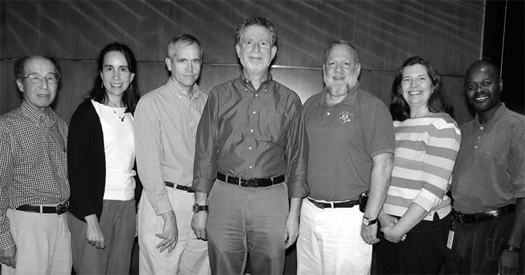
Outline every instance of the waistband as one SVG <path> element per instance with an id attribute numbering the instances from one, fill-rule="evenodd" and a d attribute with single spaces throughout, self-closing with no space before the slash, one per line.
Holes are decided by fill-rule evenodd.
<path id="1" fill-rule="evenodd" d="M 69 202 L 64 202 L 66 203 L 59 204 L 55 206 L 32 205 L 27 204 L 19 206 L 14 210 L 29 212 L 33 212 L 43 214 L 55 214 L 60 215 L 67 212 L 69 206 Z"/>
<path id="2" fill-rule="evenodd" d="M 169 181 L 165 181 L 165 185 L 168 187 L 169 187 L 180 190 L 185 191 L 189 193 L 193 193 L 195 191 L 189 186 L 187 186 L 179 185 Z"/>
<path id="3" fill-rule="evenodd" d="M 359 200 L 353 200 L 341 202 L 323 202 L 317 201 L 309 197 L 308 196 L 308 200 L 317 207 L 321 209 L 330 208 L 350 208 L 354 206 L 359 204 Z"/>
<path id="4" fill-rule="evenodd" d="M 460 223 L 476 223 L 489 220 L 495 219 L 504 215 L 506 215 L 514 212 L 515 208 L 515 204 L 511 204 L 496 209 L 488 212 L 472 214 L 464 214 L 454 211 L 453 218 Z"/>
<path id="5" fill-rule="evenodd" d="M 246 179 L 235 177 L 229 176 L 219 172 L 217 172 L 217 179 L 227 183 L 238 185 L 244 187 L 265 187 L 273 185 L 279 184 L 285 181 L 285 177 L 286 176 L 282 175 L 276 177 L 268 178 L 256 178 Z"/>

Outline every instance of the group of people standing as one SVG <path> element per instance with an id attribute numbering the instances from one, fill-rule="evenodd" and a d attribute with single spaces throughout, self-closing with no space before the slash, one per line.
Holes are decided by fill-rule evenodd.
<path id="1" fill-rule="evenodd" d="M 69 126 L 51 110 L 60 79 L 60 68 L 53 57 L 35 55 L 20 59 L 15 64 L 16 83 L 24 98 L 21 107 L 0 117 L 0 260 L 3 274 L 68 274 L 72 266 L 77 274 L 128 274 L 134 236 L 138 233 L 140 274 L 244 274 L 283 274 L 285 250 L 297 241 L 297 274 L 370 274 L 373 246 L 377 251 L 377 269 L 380 274 L 436 274 L 441 270 L 453 274 L 513 274 L 517 270 L 525 225 L 525 117 L 507 109 L 499 98 L 503 87 L 498 68 L 488 61 L 477 61 L 466 71 L 464 93 L 477 117 L 459 128 L 449 113 L 451 109 L 442 96 L 439 72 L 427 59 L 416 56 L 408 58 L 395 73 L 390 108 L 359 85 L 361 65 L 357 49 L 344 39 L 331 43 L 323 55 L 323 90 L 303 103 L 296 93 L 273 79 L 268 69 L 277 52 L 274 24 L 262 17 L 247 18 L 237 27 L 235 49 L 243 70 L 239 77 L 214 87 L 209 94 L 201 92 L 196 83 L 200 75 L 204 48 L 193 35 L 184 34 L 169 40 L 165 62 L 170 75 L 166 84 L 139 98 L 136 60 L 131 50 L 122 43 L 110 43 L 100 53 L 94 87 L 72 116 Z M 136 211 L 135 190 L 139 178 L 144 191 Z"/>

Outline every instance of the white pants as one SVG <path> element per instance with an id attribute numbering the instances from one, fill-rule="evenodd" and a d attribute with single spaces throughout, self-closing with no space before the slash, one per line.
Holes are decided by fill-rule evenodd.
<path id="1" fill-rule="evenodd" d="M 162 234 L 164 223 L 162 217 L 156 215 L 149 201 L 146 192 L 142 195 L 139 203 L 138 220 L 139 260 L 139 273 L 160 275 L 167 274 L 193 274 L 206 275 L 211 273 L 208 256 L 207 242 L 202 240 L 197 239 L 191 227 L 192 211 L 192 206 L 194 203 L 194 194 L 168 187 L 168 194 L 172 208 L 175 213 L 177 223 L 178 235 L 178 239 L 175 249 L 171 252 L 164 250 L 161 254 L 156 246 L 163 240 L 155 236 L 155 234 Z"/>
<path id="2" fill-rule="evenodd" d="M 339 208 L 333 209 L 329 208 L 321 209 L 313 205 L 307 198 L 303 200 L 301 212 L 299 237 L 297 243 L 297 261 L 298 267 L 297 274 L 310 274 L 314 275 L 327 274 L 370 274 L 372 255 L 372 246 L 364 242 L 361 237 L 360 233 L 362 222 L 363 213 L 359 211 L 358 205 L 351 208 Z"/>
<path id="3" fill-rule="evenodd" d="M 6 214 L 10 221 L 11 231 L 16 247 L 16 270 L 3 264 L 1 275 L 14 274 L 71 274 L 72 268 L 71 243 L 71 237 L 68 225 L 68 212 L 60 215 L 54 214 L 44 214 L 8 209 Z"/>

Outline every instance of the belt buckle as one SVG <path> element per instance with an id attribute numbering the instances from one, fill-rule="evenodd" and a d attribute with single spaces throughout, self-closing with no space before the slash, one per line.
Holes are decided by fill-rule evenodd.
<path id="1" fill-rule="evenodd" d="M 241 181 L 243 185 L 244 184 L 247 187 L 257 187 L 257 183 L 256 179 L 252 178 L 248 179 L 240 179 L 240 183 Z"/>

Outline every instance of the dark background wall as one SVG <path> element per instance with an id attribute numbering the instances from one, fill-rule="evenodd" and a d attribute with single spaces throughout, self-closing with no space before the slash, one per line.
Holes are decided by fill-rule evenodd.
<path id="1" fill-rule="evenodd" d="M 388 103 L 395 70 L 408 56 L 419 55 L 429 58 L 441 73 L 448 98 L 455 107 L 456 120 L 461 124 L 472 117 L 465 105 L 461 90 L 463 74 L 468 65 L 482 56 L 486 1 L 324 1 L 319 0 L 297 1 L 108 1 L 0 1 L 0 23 L 0 115 L 20 105 L 20 95 L 17 91 L 12 71 L 14 60 L 20 56 L 37 52 L 51 53 L 60 58 L 63 72 L 60 92 L 54 109 L 68 122 L 74 110 L 90 88 L 97 72 L 95 61 L 100 50 L 108 43 L 118 41 L 128 44 L 134 51 L 139 61 L 138 77 L 141 94 L 165 83 L 168 75 L 163 61 L 168 40 L 179 33 L 192 33 L 201 40 L 205 51 L 200 86 L 206 92 L 216 85 L 239 75 L 240 71 L 234 49 L 234 35 L 236 26 L 244 18 L 255 15 L 267 17 L 275 24 L 278 36 L 278 52 L 271 71 L 276 79 L 296 91 L 303 101 L 322 89 L 321 54 L 332 40 L 345 39 L 355 44 L 360 52 L 363 70 L 361 77 L 362 86 Z"/>

